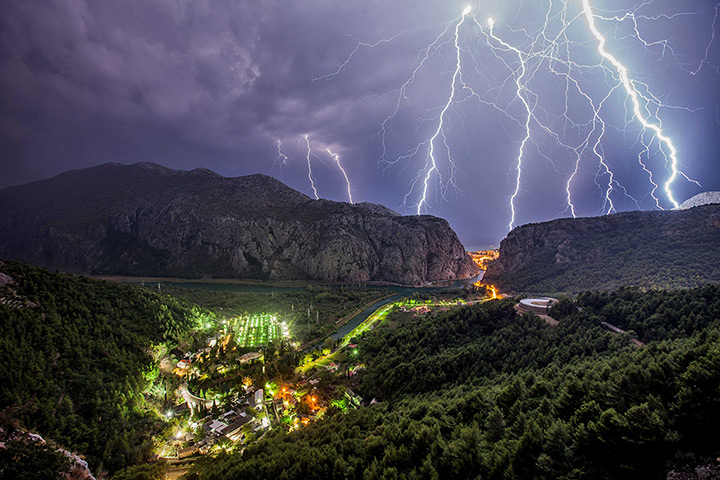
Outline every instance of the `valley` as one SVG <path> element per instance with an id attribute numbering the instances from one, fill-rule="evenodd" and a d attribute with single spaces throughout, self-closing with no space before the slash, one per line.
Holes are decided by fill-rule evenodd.
<path id="1" fill-rule="evenodd" d="M 183 382 L 174 396 L 180 403 L 163 414 L 168 424 L 158 438 L 167 440 L 156 445 L 157 458 L 169 461 L 171 465 L 184 465 L 202 455 L 239 451 L 263 436 L 269 429 L 278 428 L 291 432 L 322 419 L 328 410 L 345 412 L 367 406 L 372 403 L 353 392 L 358 386 L 355 376 L 366 368 L 358 359 L 364 335 L 393 318 L 404 315 L 414 316 L 454 309 L 488 300 L 482 289 L 442 290 L 438 288 L 433 292 L 404 297 L 397 294 L 375 303 L 363 311 L 336 325 L 337 331 L 319 342 L 301 345 L 292 334 L 287 322 L 273 314 L 262 314 L 218 320 L 215 325 L 219 332 L 207 338 L 206 344 L 196 351 L 184 353 L 174 369 L 167 368 L 156 378 L 154 386 L 170 383 L 167 377 L 178 376 Z M 175 358 L 165 357 L 159 362 L 171 365 Z M 282 294 L 277 294 L 275 300 L 282 298 Z M 389 324 L 398 324 L 396 319 Z"/>
<path id="2" fill-rule="evenodd" d="M 3 0 L 0 24 L 0 480 L 720 480 L 720 0 L 261 1 L 153 0 L 132 1 Z"/>

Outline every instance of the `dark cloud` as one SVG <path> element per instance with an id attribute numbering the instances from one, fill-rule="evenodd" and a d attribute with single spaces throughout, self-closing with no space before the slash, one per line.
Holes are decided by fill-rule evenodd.
<path id="1" fill-rule="evenodd" d="M 6 0 L 0 22 L 0 187 L 44 178 L 66 170 L 108 162 L 154 161 L 176 168 L 206 167 L 227 175 L 270 172 L 297 189 L 309 194 L 302 134 L 309 134 L 314 151 L 326 164 L 312 158 L 320 196 L 344 201 L 345 187 L 325 148 L 338 152 L 353 181 L 355 199 L 399 208 L 425 158 L 421 156 L 385 169 L 376 165 L 382 151 L 376 135 L 382 121 L 395 107 L 397 89 L 407 79 L 423 50 L 464 8 L 464 1 L 296 1 L 266 0 L 46 1 Z M 719 44 L 711 41 L 714 2 L 657 1 L 640 10 L 648 16 L 667 15 L 641 21 L 642 33 L 649 42 L 672 38 L 664 52 L 660 42 L 645 50 L 635 42 L 613 41 L 616 53 L 666 102 L 696 109 L 663 111 L 664 125 L 676 140 L 685 169 L 708 189 L 719 189 L 717 121 Z M 458 161 L 457 190 L 449 189 L 444 200 L 431 187 L 429 212 L 448 218 L 467 245 L 497 242 L 505 233 L 508 216 L 507 201 L 513 187 L 513 162 L 521 135 L 518 124 L 487 105 L 469 103 L 452 108 L 447 117 L 448 140 Z M 454 63 L 452 44 L 445 44 L 419 73 L 395 121 L 389 124 L 388 148 L 394 159 L 430 135 L 447 96 Z M 518 199 L 519 222 L 545 220 L 563 213 L 567 154 L 551 147 L 547 139 L 540 138 L 530 147 L 524 187 Z M 648 209 L 648 180 L 636 170 L 637 131 L 609 131 L 607 150 L 627 189 Z M 480 51 L 473 57 L 478 69 L 467 76 L 475 88 L 496 96 L 509 113 L 522 114 L 522 106 L 512 100 L 513 84 L 501 84 L 508 73 L 491 53 Z M 505 26 L 536 28 L 543 14 L 541 2 L 497 1 L 472 2 L 483 17 L 492 14 L 505 35 L 521 38 Z M 589 162 L 577 187 L 580 214 L 598 213 L 600 201 Z M 549 118 L 563 106 L 551 75 L 538 91 L 552 100 L 544 106 Z M 351 61 L 332 79 L 312 81 L 337 70 L 356 46 L 354 38 L 370 43 L 399 34 L 395 41 L 358 49 Z M 621 125 L 628 116 L 621 98 L 606 112 Z M 278 139 L 291 161 L 281 169 L 274 161 Z M 700 190 L 683 180 L 677 184 L 680 201 Z M 463 44 L 465 54 L 479 45 L 477 33 Z M 607 9 L 627 7 L 626 2 L 602 2 Z M 617 39 L 628 38 L 623 25 L 611 34 Z M 691 74 L 701 63 L 709 43 L 707 61 L 699 72 Z M 631 201 L 618 201 L 618 208 L 635 208 Z M 684 10 L 701 14 L 672 16 Z M 554 168 L 546 156 L 558 161 Z"/>

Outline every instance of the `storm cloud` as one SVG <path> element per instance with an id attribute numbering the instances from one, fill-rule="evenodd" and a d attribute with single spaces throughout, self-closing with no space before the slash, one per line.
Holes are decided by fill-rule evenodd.
<path id="1" fill-rule="evenodd" d="M 208 168 L 228 176 L 267 172 L 309 195 L 304 144 L 298 142 L 307 133 L 316 156 L 311 157 L 320 197 L 344 201 L 347 197 L 343 180 L 324 148 L 337 152 L 348 170 L 356 200 L 376 202 L 399 210 L 425 157 L 386 168 L 377 164 L 382 150 L 377 134 L 383 120 L 393 111 L 399 87 L 407 80 L 426 46 L 457 18 L 466 3 L 450 1 L 260 1 L 256 0 L 54 1 L 9 0 L 3 3 L 0 23 L 0 187 L 38 180 L 67 170 L 111 162 L 153 161 L 177 169 Z M 715 2 L 656 2 L 641 12 L 669 17 L 644 20 L 646 38 L 673 39 L 670 43 L 648 47 L 612 42 L 626 58 L 636 59 L 631 68 L 668 104 L 686 106 L 663 113 L 664 125 L 677 141 L 685 171 L 704 185 L 702 189 L 688 182 L 678 183 L 679 201 L 702 190 L 720 189 L 718 125 L 720 42 L 712 42 Z M 447 218 L 468 246 L 495 243 L 506 233 L 508 197 L 513 189 L 513 161 L 521 135 L 515 125 L 484 104 L 452 110 L 448 121 L 454 131 L 448 137 L 461 170 L 456 189 L 433 195 L 426 211 Z M 430 121 L 447 99 L 454 55 L 452 48 L 439 53 L 420 73 L 387 141 L 393 156 L 403 155 L 428 136 L 434 122 Z M 518 206 L 520 222 L 545 220 L 563 214 L 562 195 L 549 162 L 536 160 Z M 474 7 L 487 13 L 517 29 L 536 21 L 534 2 L 484 2 Z M 591 184 L 580 202 L 582 215 L 598 213 L 598 198 Z M 623 183 L 636 196 L 647 189 L 647 178 L 628 171 Z M 361 46 L 337 76 L 321 78 L 338 70 L 359 42 L 374 43 L 398 35 L 394 40 L 372 48 Z M 607 149 L 610 155 L 637 157 L 633 141 Z M 276 161 L 278 140 L 289 159 L 286 166 Z M 494 60 L 489 51 L 473 57 L 490 66 Z M 652 208 L 646 197 L 640 196 L 640 207 Z M 618 208 L 636 208 L 631 202 Z M 672 16 L 685 11 L 694 15 Z"/>

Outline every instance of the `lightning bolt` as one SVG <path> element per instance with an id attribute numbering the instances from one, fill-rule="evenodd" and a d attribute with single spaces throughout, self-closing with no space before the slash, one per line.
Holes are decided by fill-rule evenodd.
<path id="1" fill-rule="evenodd" d="M 310 182 L 311 188 L 314 194 L 315 199 L 319 201 L 319 197 L 312 175 L 312 167 L 310 158 L 312 153 L 309 138 L 307 134 L 303 136 L 303 138 L 306 144 L 307 150 L 307 156 L 308 178 Z"/>
<path id="2" fill-rule="evenodd" d="M 277 151 L 277 156 L 274 160 L 273 165 L 271 171 L 275 169 L 275 165 L 279 165 L 282 174 L 282 167 L 287 166 L 289 158 L 283 152 L 282 147 L 282 143 L 280 139 L 277 139 L 276 143 Z"/>
<path id="3" fill-rule="evenodd" d="M 326 148 L 327 153 L 334 158 L 338 167 L 342 173 L 346 183 L 347 187 L 347 192 L 350 204 L 354 204 L 352 197 L 350 182 L 347 174 L 345 170 L 341 164 L 339 155 L 334 153 L 328 148 Z"/>
<path id="4" fill-rule="evenodd" d="M 596 167 L 592 178 L 601 196 L 601 212 L 605 214 L 617 211 L 619 199 L 632 201 L 639 209 L 640 203 L 623 184 L 612 168 L 618 161 L 607 156 L 605 150 L 616 134 L 627 137 L 630 132 L 638 131 L 636 140 L 638 173 L 647 176 L 649 193 L 655 208 L 661 209 L 664 202 L 677 207 L 673 188 L 679 177 L 700 185 L 680 170 L 679 152 L 660 120 L 662 111 L 679 108 L 691 112 L 691 108 L 670 106 L 653 93 L 649 85 L 631 76 L 628 67 L 609 51 L 607 39 L 598 26 L 598 22 L 613 23 L 616 39 L 626 43 L 636 40 L 639 47 L 662 58 L 667 55 L 675 59 L 680 69 L 694 76 L 705 66 L 720 70 L 709 62 L 720 5 L 715 5 L 711 34 L 702 59 L 690 69 L 680 63 L 672 38 L 648 41 L 641 34 L 642 22 L 671 20 L 688 15 L 706 15 L 708 10 L 648 16 L 640 13 L 650 2 L 645 1 L 631 10 L 600 15 L 590 6 L 590 1 L 549 0 L 539 23 L 522 28 L 508 27 L 507 38 L 501 38 L 492 19 L 488 20 L 488 29 L 478 22 L 468 5 L 460 17 L 453 20 L 420 52 L 410 74 L 398 89 L 377 96 L 397 93 L 389 114 L 382 120 L 375 136 L 381 145 L 378 164 L 383 170 L 424 156 L 423 165 L 411 180 L 409 189 L 403 198 L 402 207 L 412 207 L 418 215 L 427 211 L 431 187 L 436 184 L 443 199 L 449 187 L 457 188 L 454 177 L 461 168 L 450 149 L 449 132 L 456 117 L 464 122 L 462 106 L 474 98 L 482 107 L 491 107 L 522 129 L 518 150 L 511 162 L 512 188 L 509 197 L 509 230 L 516 225 L 518 211 L 517 204 L 525 182 L 527 168 L 539 158 L 563 178 L 565 208 L 561 214 L 578 215 L 573 190 L 589 159 Z M 432 122 L 432 130 L 411 148 L 393 158 L 388 140 L 406 105 L 411 105 L 409 88 L 420 80 L 420 73 L 433 57 L 442 57 L 445 50 L 452 51 L 454 60 L 448 94 L 440 104 L 421 113 L 416 120 L 416 128 Z M 356 41 L 355 47 L 335 72 L 316 78 L 313 82 L 332 80 L 347 67 L 361 47 L 373 48 L 398 36 L 372 44 Z M 606 104 L 619 101 L 625 108 L 624 124 L 618 126 L 606 120 L 612 113 Z M 479 53 L 489 51 L 508 71 L 490 70 Z M 664 160 L 668 175 L 661 183 L 651 161 L 656 155 Z M 478 44 L 471 43 L 478 29 L 464 27 L 468 18 L 479 28 Z M 549 94 L 548 86 L 562 84 L 560 94 Z M 559 110 L 554 102 L 558 97 L 564 101 Z M 509 137 L 516 135 L 501 123 Z M 592 36 L 584 39 L 582 31 Z M 663 192 L 663 203 L 657 194 Z M 505 97 L 512 90 L 512 98 Z"/>
<path id="5" fill-rule="evenodd" d="M 654 123 L 644 114 L 640 99 L 640 95 L 629 76 L 627 69 L 618 59 L 605 49 L 606 40 L 596 25 L 589 0 L 582 0 L 584 16 L 591 32 L 598 42 L 597 49 L 602 58 L 610 62 L 618 73 L 622 85 L 627 95 L 631 100 L 635 117 L 641 124 L 644 130 L 650 130 L 668 152 L 662 152 L 669 157 L 671 173 L 664 185 L 664 189 L 668 199 L 676 209 L 679 205 L 672 194 L 671 186 L 679 174 L 676 148 L 670 138 L 665 135 L 659 124 Z"/>
<path id="6" fill-rule="evenodd" d="M 423 207 L 427 200 L 427 193 L 430 179 L 431 179 L 433 172 L 437 170 L 437 162 L 435 156 L 435 142 L 441 136 L 449 158 L 452 163 L 452 160 L 444 129 L 445 116 L 452 103 L 456 93 L 456 84 L 461 73 L 461 52 L 459 44 L 459 32 L 460 26 L 464 23 L 466 16 L 471 12 L 471 7 L 467 6 L 462 13 L 461 19 L 457 24 L 455 28 L 454 39 L 454 44 L 456 52 L 456 65 L 451 82 L 451 93 L 444 107 L 440 113 L 438 125 L 434 133 L 428 141 L 429 146 L 428 151 L 426 167 L 426 174 L 423 182 L 422 195 L 417 206 L 417 214 L 420 215 Z"/>
<path id="7" fill-rule="evenodd" d="M 532 110 L 525 95 L 523 96 L 524 87 L 522 82 L 527 70 L 526 62 L 521 51 L 504 42 L 493 34 L 494 19 L 488 18 L 488 24 L 490 28 L 489 35 L 504 47 L 516 53 L 520 62 L 520 66 L 519 73 L 516 77 L 515 81 L 517 88 L 517 95 L 526 110 L 527 115 L 524 125 L 525 131 L 525 135 L 521 142 L 518 155 L 516 162 L 516 169 L 517 173 L 516 177 L 515 188 L 511 196 L 510 201 L 511 216 L 508 229 L 512 231 L 515 221 L 515 201 L 521 189 L 521 180 L 523 156 L 525 147 L 531 136 L 530 125 L 531 119 L 533 115 Z"/>
<path id="8" fill-rule="evenodd" d="M 351 61 L 355 54 L 359 51 L 362 46 L 372 50 L 382 44 L 389 43 L 409 32 L 407 31 L 403 31 L 389 38 L 380 40 L 374 43 L 363 42 L 351 35 L 345 35 L 355 42 L 355 46 L 351 52 L 335 71 L 312 79 L 312 83 L 323 83 L 331 80 L 338 76 Z"/>

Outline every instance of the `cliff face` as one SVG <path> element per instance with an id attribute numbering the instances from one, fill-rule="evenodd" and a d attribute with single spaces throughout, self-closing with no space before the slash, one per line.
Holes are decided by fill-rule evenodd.
<path id="1" fill-rule="evenodd" d="M 263 174 L 227 179 L 203 168 L 185 173 L 146 163 L 127 166 L 112 164 L 69 172 L 50 179 L 0 191 L 0 257 L 13 258 L 46 267 L 81 273 L 156 276 L 269 279 L 274 280 L 301 279 L 350 282 L 383 281 L 414 285 L 475 275 L 476 268 L 446 221 L 432 216 L 402 216 L 380 205 L 343 203 L 312 199 Z"/>
<path id="2" fill-rule="evenodd" d="M 687 287 L 720 282 L 720 205 L 708 205 L 680 211 L 659 211 L 631 212 L 592 218 L 563 219 L 542 223 L 525 225 L 515 229 L 501 242 L 499 259 L 491 263 L 483 280 L 495 284 L 507 291 L 542 292 L 574 292 L 584 290 L 607 289 L 628 285 L 648 287 Z"/>

